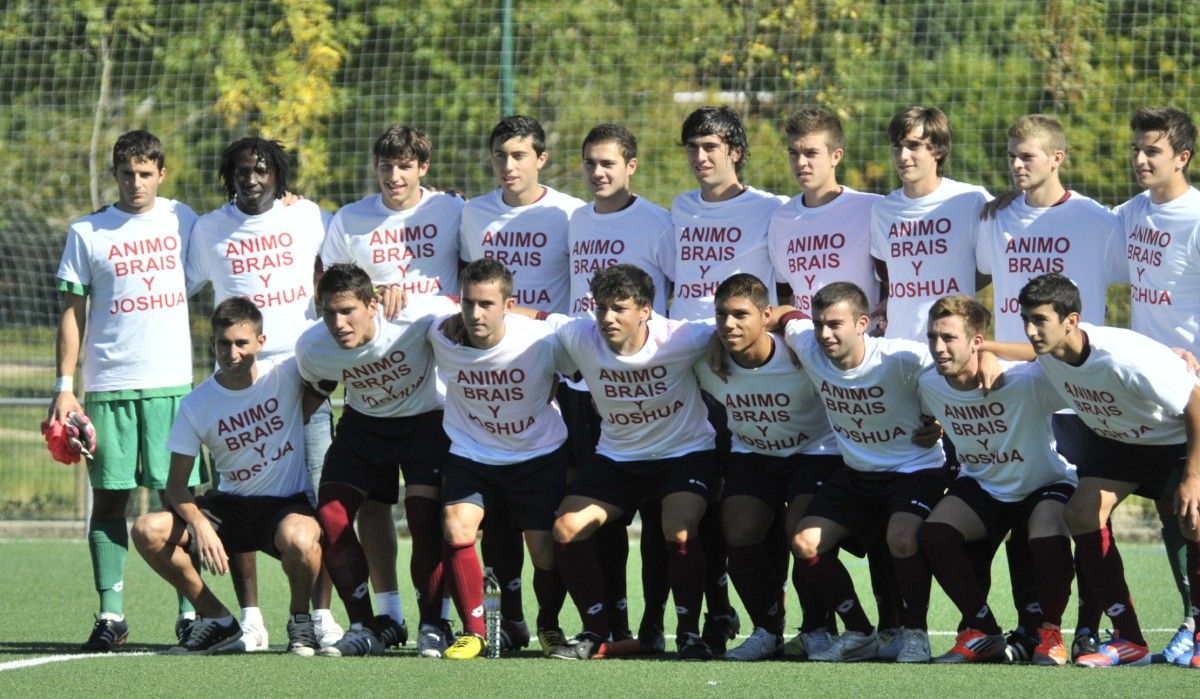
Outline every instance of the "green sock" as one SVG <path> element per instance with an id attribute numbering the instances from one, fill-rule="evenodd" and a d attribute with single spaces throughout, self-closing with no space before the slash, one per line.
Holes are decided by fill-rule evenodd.
<path id="1" fill-rule="evenodd" d="M 107 520 L 92 519 L 88 539 L 92 562 L 95 586 L 100 595 L 100 611 L 123 616 L 123 578 L 128 550 L 128 532 L 126 520 L 123 518 Z"/>
<path id="2" fill-rule="evenodd" d="M 179 614 L 189 613 L 195 613 L 195 607 L 181 594 L 177 593 L 178 609 Z"/>
<path id="3" fill-rule="evenodd" d="M 1177 518 L 1173 517 L 1164 522 L 1161 529 L 1164 548 L 1166 552 L 1173 580 L 1181 597 L 1184 619 L 1191 615 L 1191 605 L 1189 583 L 1187 573 L 1187 543 L 1180 531 Z"/>

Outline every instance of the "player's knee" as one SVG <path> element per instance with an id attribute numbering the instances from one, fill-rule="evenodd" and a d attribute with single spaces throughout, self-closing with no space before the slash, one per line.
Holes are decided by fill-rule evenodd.
<path id="1" fill-rule="evenodd" d="M 790 543 L 793 554 L 798 560 L 805 560 L 813 558 L 819 554 L 820 537 L 813 534 L 813 530 L 803 530 L 792 537 Z"/>
<path id="2" fill-rule="evenodd" d="M 315 520 L 310 517 L 291 516 L 286 519 L 281 525 L 279 538 L 277 545 L 281 555 L 286 558 L 306 558 L 319 551 L 320 539 L 320 529 Z"/>
<path id="3" fill-rule="evenodd" d="M 1099 518 L 1095 504 L 1088 499 L 1072 497 L 1065 506 L 1063 510 L 1063 517 L 1071 534 L 1080 534 L 1096 530 L 1099 524 Z"/>
<path id="4" fill-rule="evenodd" d="M 580 538 L 584 528 L 584 522 L 582 517 L 574 513 L 568 513 L 559 516 L 554 523 L 552 531 L 553 539 L 556 543 L 570 543 Z"/>
<path id="5" fill-rule="evenodd" d="M 886 537 L 888 549 L 892 556 L 899 558 L 907 558 L 917 554 L 919 550 L 919 537 L 920 525 L 913 526 L 905 525 L 895 525 L 889 526 Z"/>
<path id="6" fill-rule="evenodd" d="M 161 516 L 168 513 L 158 512 L 144 515 L 137 518 L 131 530 L 130 535 L 136 549 L 144 555 L 151 555 L 159 551 L 165 546 L 170 530 L 171 518 Z"/>
<path id="7" fill-rule="evenodd" d="M 470 544 L 475 541 L 478 530 L 477 526 L 448 511 L 443 519 L 443 528 L 445 540 L 452 545 L 459 545 Z"/>

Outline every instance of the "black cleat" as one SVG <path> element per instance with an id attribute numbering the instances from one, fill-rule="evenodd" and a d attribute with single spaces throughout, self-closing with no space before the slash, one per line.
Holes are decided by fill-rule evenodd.
<path id="1" fill-rule="evenodd" d="M 97 617 L 91 634 L 86 642 L 80 646 L 80 650 L 88 652 L 110 652 L 125 644 L 128 636 L 128 623 L 124 620 L 118 620 Z"/>

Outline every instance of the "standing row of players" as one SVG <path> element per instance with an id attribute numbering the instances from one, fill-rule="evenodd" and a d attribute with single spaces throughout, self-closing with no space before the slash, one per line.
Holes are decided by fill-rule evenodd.
<path id="1" fill-rule="evenodd" d="M 1015 288 L 1038 271 L 1061 270 L 1080 282 L 1091 317 L 1102 316 L 1104 283 L 1123 279 L 1128 264 L 1136 269 L 1134 322 L 1146 324 L 1185 303 L 1192 287 L 1180 282 L 1192 265 L 1186 216 L 1195 217 L 1195 194 L 1184 177 L 1195 134 L 1186 116 L 1172 110 L 1144 110 L 1135 115 L 1135 166 L 1148 192 L 1122 208 L 1126 230 L 1098 204 L 1063 189 L 1057 175 L 1065 149 L 1061 129 L 1048 117 L 1024 117 L 1013 126 L 1009 145 L 1014 181 L 1025 194 L 988 223 L 976 223 L 987 194 L 941 176 L 950 145 L 949 123 L 939 110 L 918 107 L 899 114 L 889 130 L 903 187 L 884 199 L 838 186 L 835 173 L 843 152 L 840 123 L 823 109 L 803 110 L 788 123 L 789 152 L 802 193 L 787 203 L 741 184 L 739 172 L 748 155 L 744 129 L 731 110 L 704 108 L 687 118 L 681 136 L 700 189 L 678 197 L 670 214 L 631 194 L 629 182 L 637 163 L 633 137 L 618 127 L 598 127 L 584 140 L 584 168 L 596 199 L 591 206 L 543 186 L 536 175 L 547 159 L 540 127 L 525 116 L 504 119 L 489 139 L 500 189 L 467 203 L 419 187 L 429 163 L 429 142 L 410 128 L 392 129 L 375 146 L 382 193 L 342 209 L 324 234 L 319 210 L 305 202 L 285 207 L 273 200 L 286 188 L 286 159 L 273 144 L 251 139 L 231 145 L 221 165 L 231 203 L 204 217 L 190 238 L 185 214 L 175 244 L 157 234 L 142 244 L 121 231 L 116 248 L 85 239 L 154 213 L 169 214 L 184 209 L 152 195 L 163 174 L 161 150 L 114 149 L 114 166 L 123 200 L 96 215 L 125 219 L 95 227 L 88 220 L 74 227 L 59 277 L 68 300 L 59 347 L 60 389 L 74 372 L 86 294 L 93 294 L 90 339 L 106 327 L 118 336 L 172 340 L 161 356 L 180 357 L 180 335 L 137 332 L 132 315 L 153 318 L 157 329 L 167 308 L 182 306 L 183 294 L 155 287 L 152 271 L 189 269 L 188 284 L 212 280 L 220 298 L 244 294 L 264 308 L 267 328 L 292 328 L 292 340 L 306 324 L 273 318 L 287 306 L 306 306 L 312 297 L 307 259 L 359 262 L 377 284 L 402 284 L 410 293 L 450 291 L 458 261 L 491 256 L 517 272 L 517 298 L 523 305 L 584 314 L 593 307 L 585 286 L 593 271 L 626 260 L 656 274 L 654 307 L 661 312 L 669 295 L 673 318 L 710 316 L 715 285 L 734 272 L 748 271 L 765 280 L 788 280 L 799 308 L 809 308 L 813 291 L 834 280 L 853 281 L 887 299 L 872 304 L 877 319 L 887 312 L 889 335 L 923 334 L 921 307 L 946 292 L 975 290 L 977 270 L 994 271 L 999 319 L 1016 316 Z M 179 397 L 187 384 L 148 383 L 133 370 L 109 383 L 88 380 L 89 404 L 107 404 L 119 415 L 134 414 L 121 401 Z M 111 518 L 94 517 L 92 542 L 102 603 L 119 595 L 123 548 Z M 413 541 L 441 541 L 437 488 L 406 473 L 408 521 L 431 524 Z M 386 575 L 389 539 L 394 582 L 394 537 L 363 534 L 374 584 L 377 567 Z M 580 390 L 561 394 L 572 435 L 586 434 L 589 402 Z M 123 633 L 119 615 L 106 610 L 93 633 L 102 645 Z M 108 359 L 109 340 L 86 348 L 85 376 Z M 418 579 L 439 568 L 440 555 L 424 544 Z M 388 504 L 367 495 L 359 515 L 360 528 Z M 1184 339 L 1168 338 L 1171 345 L 1189 347 L 1195 335 L 1183 321 L 1166 320 Z M 729 628 L 730 609 L 716 586 L 714 619 Z M 99 481 L 97 496 L 123 496 L 128 484 Z M 78 405 L 69 389 L 55 397 L 56 417 Z M 92 245 L 107 263 L 92 289 Z M 591 436 L 571 448 L 574 463 L 585 464 Z M 101 433 L 138 435 L 137 424 L 113 425 Z M 289 348 L 287 333 L 271 330 L 277 347 Z M 450 272 L 433 273 L 430 264 L 448 258 Z M 387 614 L 402 632 L 398 601 Z M 110 295 L 113 279 L 132 287 Z M 1099 250 L 1102 264 L 1080 259 Z M 422 608 L 422 625 L 438 616 Z M 620 556 L 620 537 L 609 537 L 613 547 Z"/>

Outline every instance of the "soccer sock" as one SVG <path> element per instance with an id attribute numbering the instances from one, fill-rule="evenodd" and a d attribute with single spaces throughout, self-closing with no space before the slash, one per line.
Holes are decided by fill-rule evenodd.
<path id="1" fill-rule="evenodd" d="M 88 541 L 93 567 L 94 584 L 100 599 L 100 612 L 123 617 L 123 578 L 128 550 L 128 530 L 125 518 L 116 519 L 91 519 Z"/>
<path id="2" fill-rule="evenodd" d="M 240 623 L 244 626 L 255 626 L 264 627 L 265 623 L 262 614 L 261 608 L 257 607 L 243 607 L 240 611 Z"/>
<path id="3" fill-rule="evenodd" d="M 1043 623 L 1057 627 L 1061 626 L 1063 614 L 1069 600 L 1074 570 L 1071 554 L 1070 540 L 1065 536 L 1048 536 L 1028 540 L 1028 545 L 1031 555 L 1033 576 L 1038 590 L 1038 596 L 1042 613 Z M 1036 629 L 1027 629 L 1027 633 L 1032 635 Z"/>
<path id="4" fill-rule="evenodd" d="M 988 604 L 986 596 L 978 582 L 976 571 L 967 553 L 964 537 L 956 528 L 948 524 L 937 522 L 926 522 L 920 530 L 920 545 L 939 584 L 961 613 L 963 626 L 975 629 L 989 635 L 1002 633 Z M 902 570 L 898 561 L 897 570 Z M 913 557 L 899 561 L 908 561 Z"/>
<path id="5" fill-rule="evenodd" d="M 1100 606 L 1085 579 L 1080 565 L 1078 548 L 1074 552 L 1073 562 L 1075 573 L 1075 579 L 1078 592 L 1078 607 L 1077 612 L 1076 635 L 1098 634 L 1102 612 Z"/>
<path id="6" fill-rule="evenodd" d="M 486 632 L 483 610 L 483 571 L 473 542 L 465 544 L 452 544 L 445 541 L 443 548 L 446 565 L 446 580 L 466 632 L 483 637 Z"/>
<path id="7" fill-rule="evenodd" d="M 667 572 L 667 556 L 665 540 L 661 527 L 661 502 L 651 500 L 642 505 L 639 511 L 641 516 L 642 524 L 640 547 L 642 562 L 641 574 L 643 594 L 645 603 L 640 629 L 656 628 L 660 630 L 664 629 L 664 616 L 670 590 Z"/>
<path id="8" fill-rule="evenodd" d="M 734 613 L 729 598 L 727 561 L 728 553 L 721 521 L 720 507 L 712 506 L 707 508 L 699 523 L 699 542 L 703 549 L 705 560 L 705 576 L 704 599 L 709 616 L 730 616 Z"/>
<path id="9" fill-rule="evenodd" d="M 902 558 L 893 556 L 892 561 L 896 571 L 897 582 L 902 604 L 900 612 L 902 625 L 907 629 L 927 629 L 927 620 L 931 582 L 931 574 L 922 554 L 919 550 L 915 555 Z M 964 562 L 970 572 L 969 560 L 964 556 Z"/>
<path id="10" fill-rule="evenodd" d="M 502 525 L 489 527 L 485 525 L 481 541 L 481 551 L 484 563 L 496 577 L 501 586 L 501 614 L 503 618 L 518 622 L 524 620 L 522 597 L 521 580 L 525 549 L 521 531 L 507 525 L 507 517 Z"/>
<path id="11" fill-rule="evenodd" d="M 1036 638 L 1038 629 L 1045 620 L 1044 605 L 1036 580 L 1039 573 L 1035 568 L 1035 564 L 1026 529 L 1022 527 L 1013 530 L 1006 546 L 1010 582 L 1014 606 L 1018 616 L 1018 628 L 1028 636 Z M 1069 540 L 1067 544 L 1069 552 Z"/>
<path id="12" fill-rule="evenodd" d="M 964 542 L 964 550 L 970 561 L 974 577 L 986 598 L 990 593 L 992 562 L 998 549 L 988 541 Z"/>
<path id="13" fill-rule="evenodd" d="M 404 618 L 401 597 L 399 591 L 384 591 L 382 592 L 376 592 L 373 596 L 375 606 L 381 614 L 385 614 L 398 624 L 404 624 Z"/>
<path id="14" fill-rule="evenodd" d="M 412 543 L 410 563 L 410 573 L 417 595 L 419 624 L 437 624 L 441 618 L 442 581 L 444 573 L 442 547 L 441 506 L 438 501 L 423 497 L 405 497 L 404 502 L 407 522 Z"/>
<path id="15" fill-rule="evenodd" d="M 1193 605 L 1191 591 L 1194 585 L 1190 579 L 1190 571 L 1187 548 L 1189 543 L 1181 534 L 1178 517 L 1170 516 L 1162 522 L 1161 530 L 1163 545 L 1167 555 L 1172 577 L 1181 598 L 1185 612 L 1184 618 L 1191 617 L 1191 609 Z"/>
<path id="16" fill-rule="evenodd" d="M 543 570 L 535 566 L 533 572 L 533 587 L 538 606 L 536 621 L 536 630 L 555 629 L 559 627 L 559 616 L 567 594 L 566 587 L 558 570 Z"/>
<path id="17" fill-rule="evenodd" d="M 555 544 L 556 557 L 560 573 L 566 587 L 579 612 L 583 629 L 604 639 L 608 638 L 610 631 L 604 606 L 603 579 L 595 552 L 594 544 L 590 538 L 579 541 Z"/>
<path id="18" fill-rule="evenodd" d="M 1189 590 L 1190 596 L 1189 600 L 1190 614 L 1194 625 L 1193 630 L 1200 629 L 1200 542 L 1187 541 L 1185 546 L 1186 554 L 1186 572 L 1189 584 Z"/>
<path id="19" fill-rule="evenodd" d="M 754 626 L 764 628 L 778 635 L 783 632 L 784 621 L 778 593 L 778 576 L 763 543 L 747 546 L 728 545 L 728 572 Z"/>
<path id="20" fill-rule="evenodd" d="M 883 629 L 895 629 L 901 625 L 899 596 L 897 589 L 896 577 L 884 537 L 880 536 L 867 555 L 873 594 L 876 601 L 879 617 L 878 628 Z"/>
<path id="21" fill-rule="evenodd" d="M 677 619 L 676 637 L 681 640 L 685 634 L 691 633 L 698 634 L 700 610 L 705 588 L 706 557 L 702 542 L 697 537 L 684 541 L 671 541 L 666 543 L 668 577 L 676 605 Z"/>
<path id="22" fill-rule="evenodd" d="M 848 571 L 838 558 L 836 549 L 826 554 L 819 554 L 810 558 L 796 558 L 796 569 L 811 589 L 816 591 L 830 608 L 835 609 L 840 616 L 847 631 L 870 633 L 873 627 L 868 619 L 855 591 L 853 583 Z"/>
<path id="23" fill-rule="evenodd" d="M 629 550 L 628 534 L 624 523 L 618 520 L 606 523 L 597 530 L 592 538 L 602 573 L 605 597 L 605 605 L 610 628 L 619 631 L 629 631 L 627 592 L 627 565 Z"/>
<path id="24" fill-rule="evenodd" d="M 1125 579 L 1122 560 L 1111 531 L 1107 526 L 1099 530 L 1077 535 L 1074 538 L 1082 572 L 1095 599 L 1112 622 L 1119 638 L 1145 646 L 1145 642 Z"/>
<path id="25" fill-rule="evenodd" d="M 195 617 L 195 608 L 185 596 L 177 592 L 177 606 L 179 615 L 191 615 L 190 619 Z"/>
<path id="26" fill-rule="evenodd" d="M 797 595 L 802 614 L 802 621 L 799 629 L 803 632 L 810 632 L 823 628 L 832 634 L 836 634 L 836 613 L 826 602 L 825 598 L 816 591 L 802 573 L 802 566 L 798 561 L 792 568 L 791 577 L 792 583 Z"/>
<path id="27" fill-rule="evenodd" d="M 326 483 L 320 488 L 317 516 L 325 535 L 324 552 L 326 568 L 352 623 L 364 623 L 374 618 L 369 594 L 369 572 L 366 557 L 352 525 L 355 515 L 364 498 L 361 492 L 350 486 L 338 483 Z"/>

